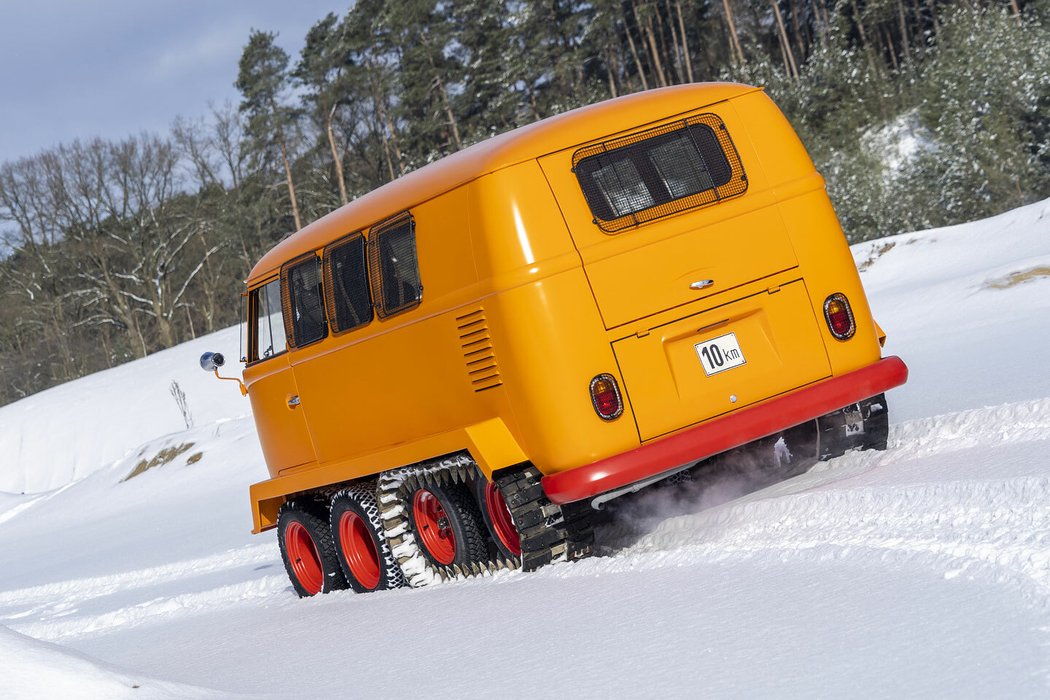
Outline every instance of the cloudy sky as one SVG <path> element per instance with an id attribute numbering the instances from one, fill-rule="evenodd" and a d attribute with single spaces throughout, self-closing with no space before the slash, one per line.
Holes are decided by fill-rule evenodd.
<path id="1" fill-rule="evenodd" d="M 33 155 L 50 146 L 96 136 L 117 139 L 143 131 L 165 132 L 176 116 L 198 117 L 207 114 L 209 104 L 239 99 L 234 85 L 238 58 L 252 28 L 279 32 L 278 41 L 295 60 L 308 28 L 331 10 L 341 15 L 350 5 L 352 0 L 0 0 L 0 162 Z"/>

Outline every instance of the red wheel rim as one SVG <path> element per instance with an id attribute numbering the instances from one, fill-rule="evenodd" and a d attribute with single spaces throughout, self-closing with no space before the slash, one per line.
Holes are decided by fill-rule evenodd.
<path id="1" fill-rule="evenodd" d="M 419 489 L 413 497 L 413 513 L 417 532 L 424 546 L 432 558 L 441 565 L 452 565 L 456 555 L 456 541 L 447 515 L 438 498 L 427 489 Z"/>
<path id="2" fill-rule="evenodd" d="M 300 585 L 308 595 L 315 595 L 323 589 L 324 576 L 319 554 L 313 539 L 308 530 L 299 521 L 292 521 L 285 531 L 285 545 L 288 558 L 293 572 Z"/>
<path id="3" fill-rule="evenodd" d="M 342 552 L 348 564 L 351 574 L 362 587 L 372 590 L 378 586 L 381 574 L 379 555 L 370 530 L 362 517 L 355 512 L 347 510 L 341 515 L 339 525 L 339 538 Z"/>
<path id="4" fill-rule="evenodd" d="M 505 548 L 515 556 L 521 556 L 520 536 L 515 526 L 510 512 L 503 495 L 494 483 L 488 482 L 485 489 L 485 499 L 486 507 L 496 535 Z"/>

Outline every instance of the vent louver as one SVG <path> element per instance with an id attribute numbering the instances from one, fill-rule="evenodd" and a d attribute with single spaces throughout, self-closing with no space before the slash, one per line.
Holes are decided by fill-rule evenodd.
<path id="1" fill-rule="evenodd" d="M 479 392 L 500 386 L 502 382 L 483 307 L 479 308 L 457 317 L 457 327 L 469 380 L 474 391 Z"/>

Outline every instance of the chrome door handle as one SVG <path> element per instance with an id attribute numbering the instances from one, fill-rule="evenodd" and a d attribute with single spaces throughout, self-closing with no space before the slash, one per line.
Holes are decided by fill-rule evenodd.
<path id="1" fill-rule="evenodd" d="M 708 279 L 703 280 L 699 280 L 694 282 L 689 285 L 691 289 L 696 290 L 702 290 L 708 287 L 713 286 L 715 280 Z"/>
<path id="2" fill-rule="evenodd" d="M 300 405 L 301 401 L 299 395 L 294 395 L 289 398 L 287 402 L 289 408 L 293 408 Z"/>

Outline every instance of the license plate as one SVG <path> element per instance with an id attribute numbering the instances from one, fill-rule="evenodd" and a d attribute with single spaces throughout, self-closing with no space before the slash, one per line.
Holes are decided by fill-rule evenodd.
<path id="1" fill-rule="evenodd" d="M 744 356 L 734 333 L 729 333 L 710 340 L 695 344 L 694 347 L 700 360 L 706 375 L 709 376 L 746 364 Z"/>

